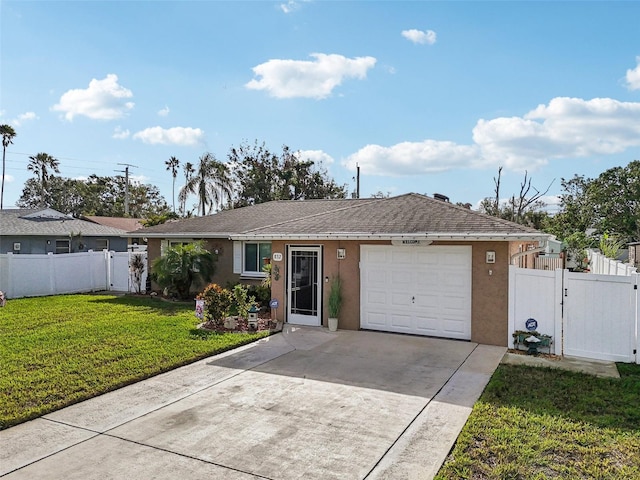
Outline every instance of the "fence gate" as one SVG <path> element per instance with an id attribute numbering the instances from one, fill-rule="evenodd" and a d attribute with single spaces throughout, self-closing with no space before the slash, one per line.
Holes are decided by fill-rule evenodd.
<path id="1" fill-rule="evenodd" d="M 635 362 L 636 326 L 633 320 L 636 316 L 637 275 L 628 276 L 596 275 L 564 271 L 563 300 L 563 351 L 567 355 L 622 362 Z"/>

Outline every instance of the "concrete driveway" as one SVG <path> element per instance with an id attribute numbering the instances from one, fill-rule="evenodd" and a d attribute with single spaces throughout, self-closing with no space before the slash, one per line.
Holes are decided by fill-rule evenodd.
<path id="1" fill-rule="evenodd" d="M 9 479 L 210 479 L 392 479 L 432 479 L 452 446 L 471 409 L 507 349 L 465 342 L 361 331 L 329 332 L 325 329 L 285 326 L 285 331 L 254 344 L 186 366 L 0 432 L 0 474 Z"/>

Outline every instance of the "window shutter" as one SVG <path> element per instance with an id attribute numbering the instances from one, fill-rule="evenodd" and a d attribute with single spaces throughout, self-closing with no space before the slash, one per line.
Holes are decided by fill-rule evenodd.
<path id="1" fill-rule="evenodd" d="M 242 274 L 242 242 L 238 241 L 233 241 L 233 273 L 238 274 Z"/>
<path id="2" fill-rule="evenodd" d="M 160 244 L 161 256 L 164 256 L 168 248 L 168 240 L 161 240 Z"/>

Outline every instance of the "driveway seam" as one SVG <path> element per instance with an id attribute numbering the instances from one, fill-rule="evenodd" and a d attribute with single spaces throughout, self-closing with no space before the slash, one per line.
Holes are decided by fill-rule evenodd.
<path id="1" fill-rule="evenodd" d="M 229 470 L 234 471 L 266 480 L 276 480 L 271 477 L 267 477 L 263 475 L 220 464 L 215 462 L 202 459 L 195 456 L 189 455 L 171 450 L 128 439 L 111 434 L 105 433 L 103 436 L 120 440 L 137 445 L 149 448 L 155 450 L 183 457 L 189 459 L 212 465 Z"/>
<path id="2" fill-rule="evenodd" d="M 437 395 L 446 387 L 449 382 L 469 358 L 474 351 L 478 348 L 479 344 L 476 344 L 475 346 L 453 372 L 436 392 L 432 396 L 419 411 L 390 445 L 389 446 L 369 471 L 362 479 L 365 480 L 373 473 L 382 461 L 416 421 L 421 414 L 423 413 Z"/>

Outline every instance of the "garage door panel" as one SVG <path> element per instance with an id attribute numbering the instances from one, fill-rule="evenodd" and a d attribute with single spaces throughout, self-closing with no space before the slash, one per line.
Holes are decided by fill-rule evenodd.
<path id="1" fill-rule="evenodd" d="M 394 313 L 396 314 L 389 315 L 390 325 L 398 329 L 411 329 L 413 320 L 411 314 L 404 314 Z"/>
<path id="2" fill-rule="evenodd" d="M 412 297 L 404 293 L 393 292 L 391 295 L 391 300 L 390 307 L 407 307 L 412 305 Z"/>
<path id="3" fill-rule="evenodd" d="M 382 313 L 369 312 L 368 315 L 368 322 L 371 326 L 370 328 L 378 329 L 385 326 L 387 322 L 386 314 Z"/>
<path id="4" fill-rule="evenodd" d="M 411 246 L 361 246 L 361 328 L 465 339 L 470 339 L 471 333 L 471 246 Z M 378 263 L 372 264 L 373 258 Z"/>

